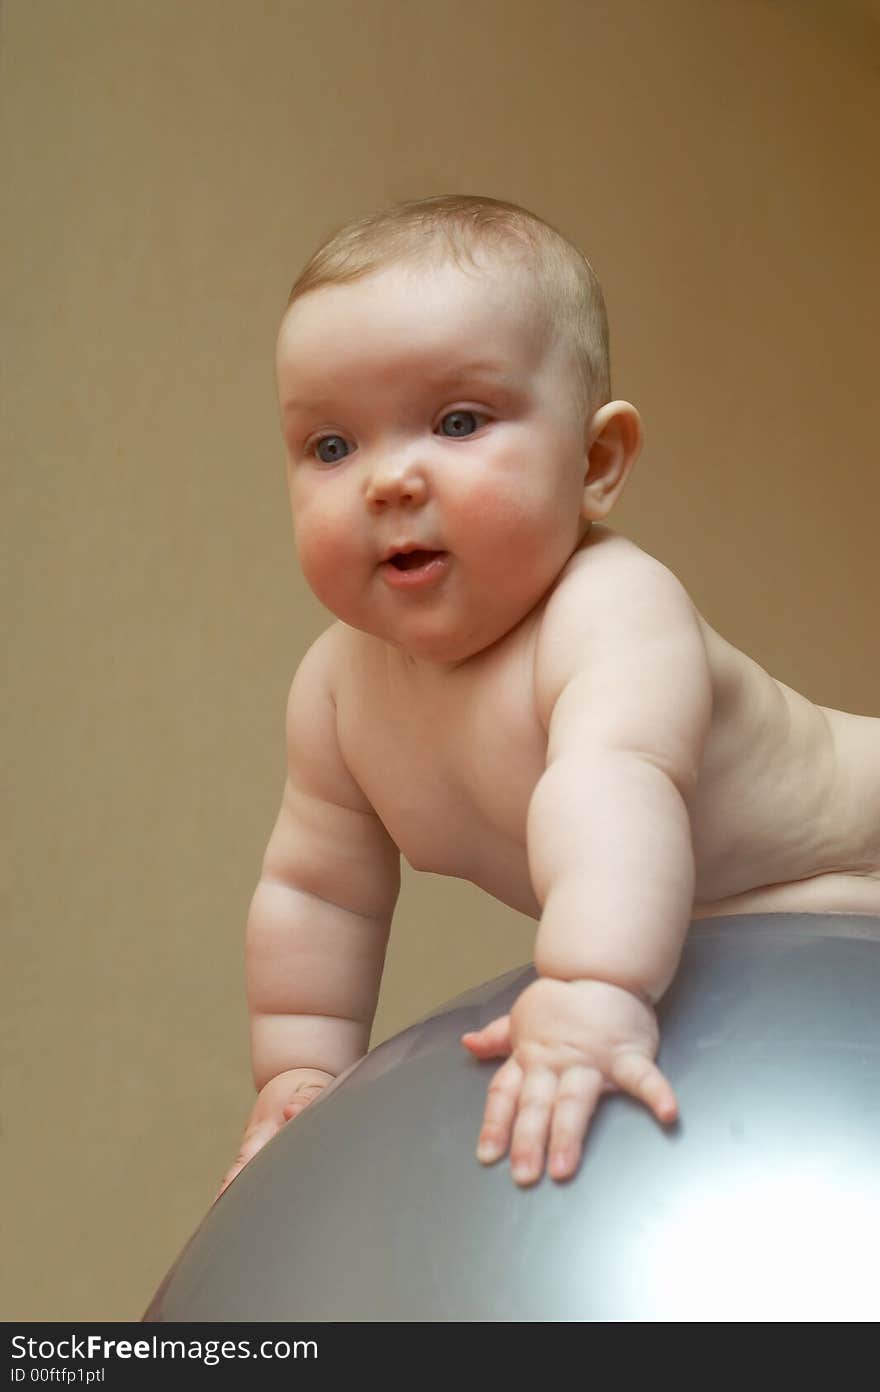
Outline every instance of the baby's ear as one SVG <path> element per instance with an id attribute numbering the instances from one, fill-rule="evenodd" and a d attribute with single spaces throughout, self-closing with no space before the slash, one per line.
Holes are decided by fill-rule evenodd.
<path id="1" fill-rule="evenodd" d="M 629 403 L 624 401 L 613 401 L 601 407 L 588 422 L 585 442 L 587 469 L 585 476 L 581 511 L 584 518 L 590 521 L 602 521 L 611 511 L 623 490 L 641 450 L 644 434 L 639 412 Z"/>

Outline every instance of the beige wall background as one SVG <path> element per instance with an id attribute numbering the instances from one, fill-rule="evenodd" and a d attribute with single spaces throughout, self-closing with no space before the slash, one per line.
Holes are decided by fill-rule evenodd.
<path id="1" fill-rule="evenodd" d="M 779 677 L 823 704 L 878 713 L 877 577 L 880 486 L 876 438 L 878 299 L 876 141 L 880 111 L 880 9 L 870 0 L 380 0 L 5 0 L 0 25 L 3 520 L 7 521 L 4 936 L 0 1134 L 4 1232 L 0 1316 L 8 1319 L 135 1319 L 209 1203 L 250 1104 L 242 962 L 243 920 L 283 785 L 283 701 L 297 660 L 327 620 L 294 568 L 272 384 L 272 341 L 290 282 L 316 241 L 346 218 L 390 199 L 454 190 L 511 198 L 535 209 L 583 245 L 606 285 L 614 336 L 615 390 L 643 409 L 649 445 L 615 523 L 680 574 L 710 622 Z M 458 991 L 529 958 L 533 925 L 459 884 L 409 875 L 398 911 L 374 1039 L 384 1038 Z"/>

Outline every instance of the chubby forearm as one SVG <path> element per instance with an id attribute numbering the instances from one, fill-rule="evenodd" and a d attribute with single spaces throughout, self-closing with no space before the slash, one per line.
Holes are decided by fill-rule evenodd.
<path id="1" fill-rule="evenodd" d="M 391 917 L 369 918 L 283 882 L 264 877 L 255 891 L 248 918 L 246 954 L 253 1076 L 258 1089 L 279 1073 L 292 1068 L 320 1069 L 337 1076 L 366 1052 L 380 984 Z"/>
<path id="2" fill-rule="evenodd" d="M 532 880 L 542 912 L 534 956 L 538 974 L 564 979 L 595 979 L 619 985 L 653 1002 L 663 995 L 675 972 L 692 910 L 695 874 L 690 822 L 685 797 L 668 772 L 646 757 L 628 750 L 592 746 L 563 753 L 548 766 L 535 790 L 529 812 L 528 841 Z"/>

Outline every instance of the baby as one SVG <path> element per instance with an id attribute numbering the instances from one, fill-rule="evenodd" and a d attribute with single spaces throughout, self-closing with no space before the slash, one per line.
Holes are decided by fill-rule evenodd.
<path id="1" fill-rule="evenodd" d="M 604 525 L 641 450 L 639 413 L 610 394 L 606 314 L 596 276 L 577 248 L 533 214 L 493 199 L 447 196 L 399 205 L 345 227 L 315 254 L 295 285 L 277 339 L 277 375 L 297 552 L 306 580 L 337 620 L 306 653 L 292 684 L 287 713 L 288 779 L 247 924 L 247 970 L 257 1102 L 227 1184 L 268 1139 L 366 1051 L 398 889 L 400 854 L 415 868 L 467 879 L 538 922 L 534 980 L 507 1015 L 462 1040 L 477 1059 L 504 1058 L 490 1085 L 476 1156 L 488 1164 L 508 1153 L 516 1183 L 574 1175 L 591 1117 L 603 1092 L 621 1089 L 643 1102 L 662 1124 L 677 1117 L 674 1091 L 655 1063 L 659 1039 L 654 1007 L 673 979 L 690 920 L 723 914 L 782 912 L 880 913 L 880 722 L 816 706 L 769 675 L 708 627 L 670 570 Z"/>

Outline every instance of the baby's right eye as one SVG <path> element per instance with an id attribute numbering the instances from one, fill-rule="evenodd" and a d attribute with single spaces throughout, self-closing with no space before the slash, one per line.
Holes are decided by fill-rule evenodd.
<path id="1" fill-rule="evenodd" d="M 319 459 L 326 464 L 330 464 L 338 462 L 348 454 L 349 450 L 347 442 L 340 435 L 327 435 L 315 441 L 311 448 Z"/>

